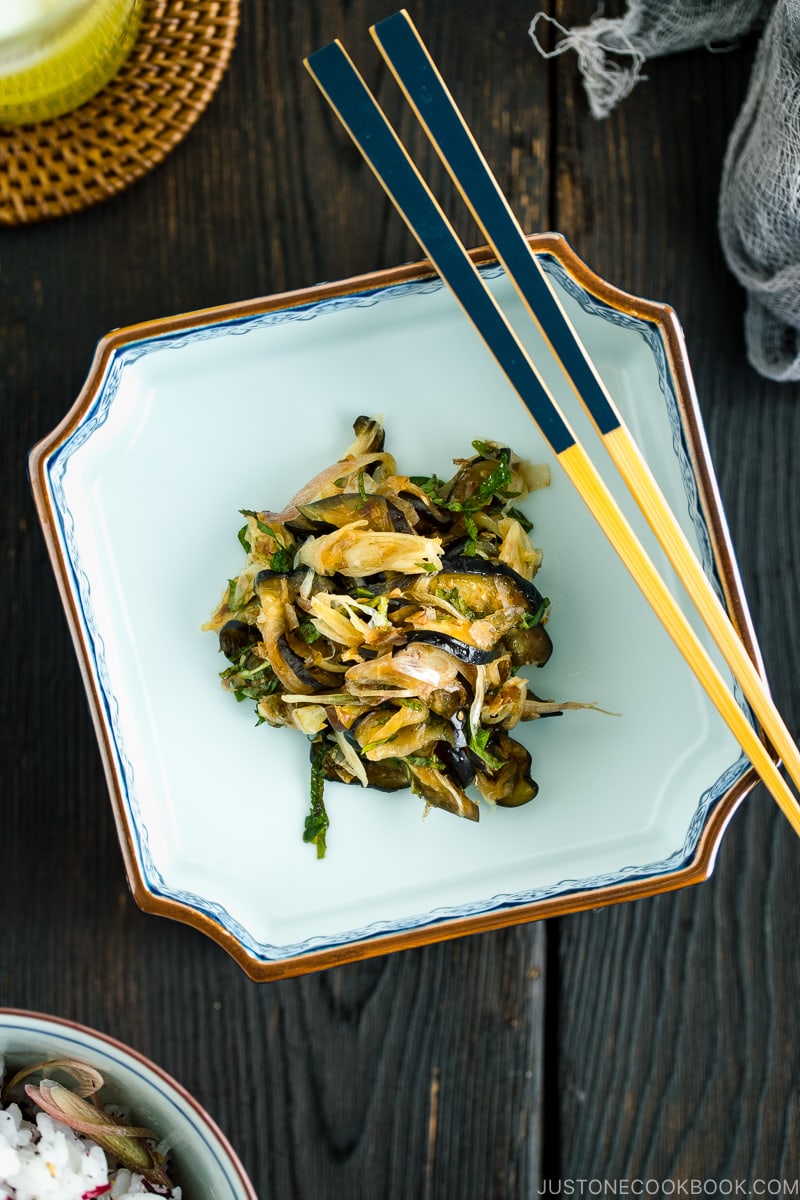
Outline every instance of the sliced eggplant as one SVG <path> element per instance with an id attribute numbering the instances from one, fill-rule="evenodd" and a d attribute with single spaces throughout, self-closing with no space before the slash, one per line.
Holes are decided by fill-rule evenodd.
<path id="1" fill-rule="evenodd" d="M 480 455 L 465 463 L 443 491 L 444 498 L 450 503 L 468 504 L 476 500 L 481 488 L 502 465 L 501 455 L 505 455 L 506 467 L 510 459 L 510 450 L 492 446 L 492 452 L 497 451 L 497 457 L 487 457 Z"/>
<path id="2" fill-rule="evenodd" d="M 278 651 L 287 668 L 291 671 L 305 684 L 309 685 L 314 692 L 324 692 L 338 686 L 339 680 L 338 676 L 313 666 L 292 646 L 289 635 L 282 635 L 278 640 Z"/>
<path id="3" fill-rule="evenodd" d="M 409 788 L 408 775 L 400 759 L 386 759 L 378 762 L 364 762 L 368 785 L 382 791 L 391 792 Z M 361 786 L 360 781 L 329 758 L 324 764 L 324 772 L 326 779 L 347 784 L 356 784 Z"/>
<path id="4" fill-rule="evenodd" d="M 516 627 L 504 635 L 503 642 L 511 656 L 513 666 L 534 665 L 541 667 L 549 660 L 553 650 L 553 645 L 545 626 L 538 624 L 528 628 Z"/>
<path id="5" fill-rule="evenodd" d="M 219 631 L 219 648 L 229 661 L 236 662 L 245 651 L 263 639 L 257 626 L 238 620 L 228 620 Z"/>
<path id="6" fill-rule="evenodd" d="M 332 524 L 326 524 L 319 520 L 312 520 L 296 509 L 293 515 L 285 520 L 284 525 L 299 541 L 306 537 L 315 535 L 321 532 L 328 532 L 335 528 Z"/>
<path id="7" fill-rule="evenodd" d="M 385 443 L 385 433 L 382 421 L 378 418 L 359 415 L 353 423 L 353 429 L 358 443 L 350 446 L 349 452 L 353 454 L 363 454 L 383 451 Z"/>
<path id="8" fill-rule="evenodd" d="M 318 681 L 312 672 L 308 670 L 304 661 L 291 647 L 285 635 L 281 635 L 277 642 L 277 648 L 287 673 L 292 672 L 303 685 L 312 691 L 318 690 Z"/>
<path id="9" fill-rule="evenodd" d="M 456 711 L 461 709 L 467 702 L 468 698 L 466 689 L 461 681 L 457 680 L 447 688 L 434 689 L 426 694 L 426 702 L 430 710 L 450 721 Z"/>
<path id="10" fill-rule="evenodd" d="M 502 576 L 513 581 L 525 597 L 530 608 L 535 613 L 546 607 L 546 600 L 533 583 L 522 576 L 505 563 L 488 560 L 479 556 L 469 556 L 447 552 L 442 559 L 443 579 L 448 575 Z"/>
<path id="11" fill-rule="evenodd" d="M 275 571 L 270 568 L 264 568 L 258 572 L 254 580 L 254 586 L 258 597 L 260 590 L 263 586 L 268 586 L 273 582 L 289 578 L 289 572 L 281 572 Z"/>
<path id="12" fill-rule="evenodd" d="M 476 769 L 472 758 L 465 748 L 458 748 L 445 741 L 437 743 L 435 750 L 436 757 L 440 759 L 449 775 L 462 789 L 466 789 L 475 779 Z"/>
<path id="13" fill-rule="evenodd" d="M 308 532 L 323 532 L 342 527 L 355 521 L 366 522 L 366 527 L 374 531 L 412 533 L 412 529 L 400 509 L 384 496 L 375 494 L 362 495 L 357 492 L 338 494 L 298 506 L 299 515 L 309 524 Z"/>
<path id="14" fill-rule="evenodd" d="M 492 661 L 498 657 L 498 651 L 494 649 L 484 650 L 441 632 L 428 630 L 413 630 L 408 637 L 408 644 L 417 643 L 429 644 L 445 651 L 462 662 L 475 665 L 485 664 Z"/>
<path id="15" fill-rule="evenodd" d="M 479 818 L 479 809 L 477 803 L 467 796 L 463 788 L 453 781 L 444 769 L 413 764 L 406 760 L 407 769 L 411 779 L 411 790 L 424 798 L 428 804 L 469 820 L 477 822 Z"/>
<path id="16" fill-rule="evenodd" d="M 503 764 L 496 769 L 490 769 L 484 761 L 476 774 L 476 783 L 481 794 L 484 798 L 500 807 L 519 807 L 531 801 L 538 793 L 538 785 L 532 778 L 530 773 L 532 760 L 528 749 L 500 729 L 489 740 L 487 748 L 493 758 Z"/>
<path id="17" fill-rule="evenodd" d="M 432 741 L 435 735 L 429 727 L 429 710 L 421 701 L 410 704 L 386 704 L 370 710 L 357 720 L 351 729 L 360 753 L 376 761 L 380 759 L 405 753 L 420 754 L 423 747 Z"/>

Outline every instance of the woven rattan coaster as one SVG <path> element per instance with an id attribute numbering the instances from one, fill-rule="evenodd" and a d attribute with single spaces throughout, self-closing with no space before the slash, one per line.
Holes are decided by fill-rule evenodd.
<path id="1" fill-rule="evenodd" d="M 68 115 L 37 124 L 0 128 L 0 224 L 19 225 L 78 211 L 116 194 L 156 166 L 184 138 L 209 103 L 223 75 L 233 49 L 241 0 L 147 0 L 138 41 L 119 73 L 101 92 Z"/>

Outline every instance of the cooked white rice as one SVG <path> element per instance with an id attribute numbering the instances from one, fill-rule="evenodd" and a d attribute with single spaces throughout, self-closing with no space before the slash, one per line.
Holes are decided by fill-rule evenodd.
<path id="1" fill-rule="evenodd" d="M 34 1121 L 27 1120 L 16 1102 L 0 1110 L 0 1200 L 91 1200 L 101 1197 L 111 1200 L 122 1200 L 152 1193 L 146 1186 L 142 1176 L 123 1168 L 112 1169 L 102 1148 L 44 1113 L 37 1113 Z M 181 1188 L 174 1188 L 171 1193 L 172 1200 L 180 1200 Z M 0 1082 L 3 1078 L 4 1064 L 0 1056 Z"/>

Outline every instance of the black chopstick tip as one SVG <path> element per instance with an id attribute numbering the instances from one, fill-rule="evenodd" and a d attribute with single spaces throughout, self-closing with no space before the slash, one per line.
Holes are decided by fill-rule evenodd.
<path id="1" fill-rule="evenodd" d="M 303 58 L 303 64 L 312 76 L 317 76 L 316 64 L 323 64 L 333 56 L 337 57 L 346 54 L 341 40 L 337 38 L 315 51 L 314 51 Z"/>
<path id="2" fill-rule="evenodd" d="M 402 23 L 413 28 L 413 22 L 407 10 L 404 8 L 377 22 L 370 26 L 370 33 L 376 41 L 380 41 L 380 31 L 395 25 Z"/>

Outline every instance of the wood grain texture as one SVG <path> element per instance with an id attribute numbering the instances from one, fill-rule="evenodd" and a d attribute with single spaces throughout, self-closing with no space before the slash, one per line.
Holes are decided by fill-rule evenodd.
<path id="1" fill-rule="evenodd" d="M 544 925 L 502 931 L 270 985 L 256 985 L 216 946 L 190 928 L 141 914 L 130 899 L 81 681 L 24 475 L 26 453 L 66 412 L 83 382 L 97 339 L 116 326 L 342 277 L 420 257 L 415 244 L 327 112 L 301 65 L 303 55 L 340 34 L 441 186 L 444 179 L 392 91 L 366 29 L 387 11 L 371 3 L 322 0 L 291 7 L 271 2 L 245 4 L 239 41 L 220 91 L 189 137 L 151 174 L 108 203 L 60 221 L 0 232 L 0 412 L 2 587 L 5 669 L 0 680 L 0 749 L 3 771 L 0 877 L 15 914 L 0 941 L 0 1003 L 64 1015 L 108 1031 L 149 1055 L 196 1094 L 233 1141 L 263 1200 L 448 1197 L 519 1200 L 533 1193 L 541 1176 L 546 974 Z M 525 193 L 521 211 L 530 229 L 545 223 L 548 192 L 547 80 L 532 76 L 523 20 L 470 0 L 466 4 L 420 4 L 414 13 L 502 176 Z M 458 228 L 473 242 L 465 212 L 453 212 Z"/>
<path id="2" fill-rule="evenodd" d="M 334 279 L 419 257 L 415 244 L 329 114 L 300 64 L 303 55 L 340 35 L 380 95 L 468 241 L 478 237 L 401 104 L 368 37 L 367 26 L 390 10 L 367 0 L 319 0 L 293 5 L 245 3 L 239 43 L 219 92 L 191 135 L 151 174 L 108 204 L 58 222 L 0 233 L 0 524 L 5 669 L 0 680 L 0 746 L 3 774 L 0 875 L 12 917 L 0 941 L 0 1003 L 42 1009 L 93 1024 L 147 1053 L 193 1091 L 231 1137 L 263 1200 L 392 1198 L 521 1200 L 538 1194 L 543 1179 L 795 1177 L 800 1154 L 798 996 L 798 844 L 762 789 L 752 795 L 724 839 L 715 876 L 700 888 L 593 914 L 464 939 L 269 985 L 252 984 L 221 950 L 190 928 L 143 915 L 130 899 L 81 681 L 27 488 L 24 454 L 66 411 L 84 379 L 96 340 L 113 326 Z M 699 52 L 647 65 L 648 80 L 603 124 L 589 117 L 574 60 L 541 61 L 526 36 L 532 11 L 471 0 L 427 0 L 412 12 L 526 229 L 559 228 L 593 269 L 627 290 L 673 303 L 684 325 L 725 506 L 773 690 L 792 731 L 800 732 L 800 496 L 796 464 L 800 441 L 799 389 L 765 384 L 746 366 L 741 337 L 742 295 L 726 271 L 716 238 L 716 189 L 725 141 L 746 86 L 752 42 L 722 56 Z M 567 24 L 590 19 L 596 0 L 547 4 Z"/>
<path id="3" fill-rule="evenodd" d="M 797 922 L 798 845 L 788 826 L 760 787 L 737 816 L 722 846 L 715 875 L 698 890 L 561 921 L 549 933 L 557 943 L 559 1018 L 560 1179 L 796 1180 L 800 1135 L 798 1092 L 800 1045 L 793 1010 L 800 974 Z M 637 294 L 670 301 L 683 324 L 724 504 L 774 697 L 795 737 L 800 727 L 798 532 L 800 505 L 796 459 L 800 444 L 800 388 L 767 384 L 746 364 L 742 333 L 743 295 L 726 271 L 716 235 L 717 192 L 726 138 L 745 94 L 753 48 L 752 39 L 724 55 L 699 51 L 647 63 L 647 80 L 603 123 L 590 118 L 574 61 L 552 62 L 560 104 L 555 159 L 557 224 L 573 245 L 605 278 Z M 585 23 L 591 15 L 589 3 L 563 3 L 558 10 L 564 25 Z"/>

